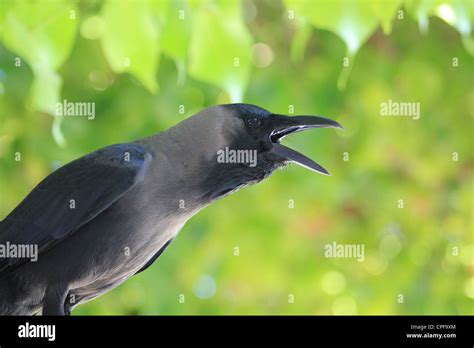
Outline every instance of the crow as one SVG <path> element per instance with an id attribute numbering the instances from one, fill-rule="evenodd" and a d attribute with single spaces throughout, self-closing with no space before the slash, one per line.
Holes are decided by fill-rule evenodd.
<path id="1" fill-rule="evenodd" d="M 207 108 L 165 131 L 134 142 L 117 144 L 102 148 L 69 163 L 50 174 L 31 191 L 27 196 L 0 224 L 0 245 L 5 254 L 0 259 L 0 315 L 70 315 L 74 307 L 97 297 L 118 286 L 132 276 L 145 270 L 163 253 L 186 222 L 194 215 L 213 202 L 247 185 L 257 183 L 269 176 L 275 170 L 292 162 L 329 176 L 327 170 L 301 153 L 284 146 L 279 142 L 287 135 L 308 129 L 326 127 L 343 128 L 338 122 L 318 116 L 286 116 L 272 113 L 255 105 L 245 104 L 227 104 Z M 38 259 L 27 259 L 18 250 L 36 250 Z M 7 258 L 5 252 L 15 249 L 16 253 L 9 253 Z"/>

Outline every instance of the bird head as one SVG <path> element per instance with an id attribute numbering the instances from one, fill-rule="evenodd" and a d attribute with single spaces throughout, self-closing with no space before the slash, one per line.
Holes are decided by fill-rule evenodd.
<path id="1" fill-rule="evenodd" d="M 200 139 L 195 142 L 195 147 L 205 149 L 206 155 L 205 165 L 209 174 L 205 181 L 206 191 L 212 199 L 219 198 L 244 186 L 261 181 L 269 175 L 276 169 L 284 166 L 289 163 L 295 163 L 313 171 L 328 175 L 330 173 L 316 162 L 302 154 L 281 144 L 281 140 L 291 134 L 313 128 L 343 128 L 338 122 L 319 116 L 288 116 L 272 113 L 262 108 L 247 104 L 226 104 L 212 107 L 204 110 L 189 119 L 187 126 L 193 136 L 198 135 Z"/>

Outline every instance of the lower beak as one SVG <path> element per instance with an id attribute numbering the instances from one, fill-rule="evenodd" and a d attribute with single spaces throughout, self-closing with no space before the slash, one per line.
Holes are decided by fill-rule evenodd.
<path id="1" fill-rule="evenodd" d="M 280 141 L 286 136 L 290 134 L 313 128 L 343 128 L 338 122 L 319 116 L 296 116 L 292 117 L 280 115 L 272 115 L 272 127 L 273 129 L 270 134 L 270 139 L 273 145 L 271 152 L 287 160 L 298 164 L 309 169 L 329 176 L 331 174 L 323 167 L 314 161 L 302 154 L 280 144 Z"/>

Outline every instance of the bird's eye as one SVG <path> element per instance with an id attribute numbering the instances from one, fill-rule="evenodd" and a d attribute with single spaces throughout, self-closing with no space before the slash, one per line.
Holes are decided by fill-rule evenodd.
<path id="1" fill-rule="evenodd" d="M 245 119 L 245 121 L 246 125 L 250 127 L 255 128 L 259 126 L 260 126 L 261 122 L 259 118 L 256 116 L 250 116 Z"/>

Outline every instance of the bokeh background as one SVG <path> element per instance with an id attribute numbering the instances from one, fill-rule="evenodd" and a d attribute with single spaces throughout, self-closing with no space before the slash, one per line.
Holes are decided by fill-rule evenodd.
<path id="1" fill-rule="evenodd" d="M 278 113 L 319 114 L 338 120 L 346 131 L 318 130 L 290 137 L 284 142 L 322 163 L 334 176 L 325 178 L 295 165 L 278 172 L 261 184 L 247 188 L 210 206 L 190 220 L 170 247 L 153 266 L 102 297 L 77 308 L 75 314 L 474 314 L 473 170 L 474 48 L 472 35 L 473 1 L 271 1 L 267 0 L 225 1 L 5 1 L 0 6 L 0 219 L 4 218 L 37 183 L 59 166 L 105 145 L 130 141 L 164 130 L 209 105 L 241 101 L 258 105 Z M 365 260 L 325 258 L 324 246 L 333 242 L 364 244 Z M 380 104 L 389 100 L 421 103 L 421 118 L 381 116 Z M 95 103 L 95 118 L 54 116 L 54 106 L 63 100 Z"/>

